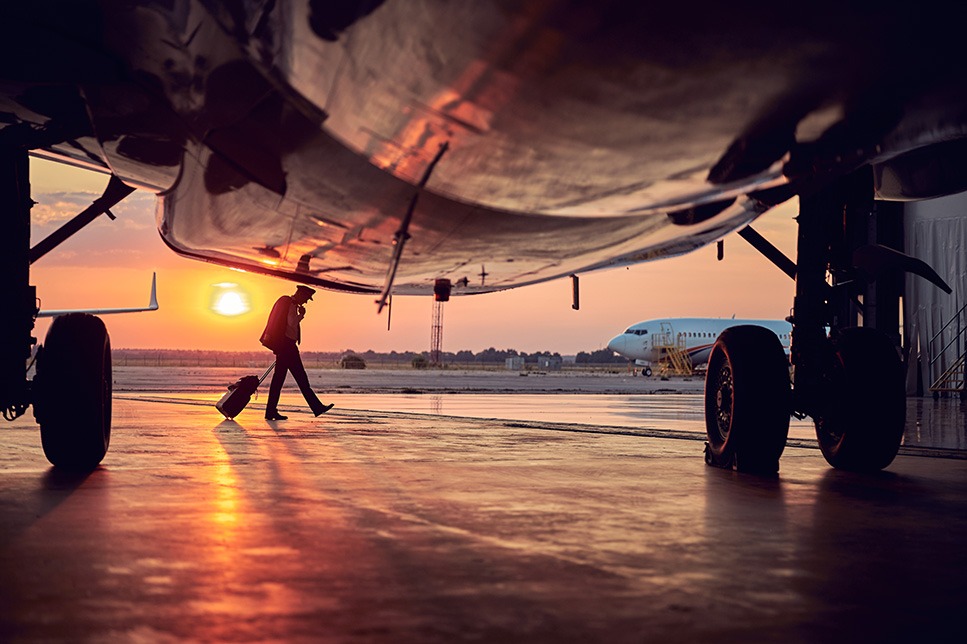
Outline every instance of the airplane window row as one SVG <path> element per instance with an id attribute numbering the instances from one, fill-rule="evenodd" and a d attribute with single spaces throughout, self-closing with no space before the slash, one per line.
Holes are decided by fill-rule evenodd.
<path id="1" fill-rule="evenodd" d="M 705 332 L 683 332 L 679 334 L 680 337 L 716 338 L 717 334 Z M 625 331 L 625 334 L 642 335 L 648 334 L 648 329 L 634 329 L 630 328 Z M 789 339 L 790 333 L 779 334 L 780 339 Z"/>
<path id="2" fill-rule="evenodd" d="M 714 338 L 718 336 L 713 333 L 701 332 L 683 332 L 678 335 L 682 337 L 699 338 Z M 779 334 L 780 339 L 788 339 L 791 335 L 787 333 Z"/>

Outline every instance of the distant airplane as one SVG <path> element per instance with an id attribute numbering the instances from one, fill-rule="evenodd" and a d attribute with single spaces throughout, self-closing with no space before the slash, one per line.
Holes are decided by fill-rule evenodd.
<path id="1" fill-rule="evenodd" d="M 680 255 L 736 232 L 795 281 L 791 359 L 797 370 L 794 391 L 785 376 L 788 361 L 771 331 L 747 325 L 723 331 L 710 355 L 705 401 L 710 465 L 774 474 L 784 447 L 790 413 L 812 415 L 824 456 L 835 467 L 864 471 L 886 467 L 898 451 L 905 419 L 904 382 L 893 339 L 874 328 L 850 329 L 852 302 L 875 301 L 878 317 L 898 311 L 899 290 L 876 280 L 906 270 L 950 289 L 929 266 L 890 247 L 878 237 L 900 214 L 875 202 L 934 198 L 967 190 L 967 49 L 947 2 L 866 3 L 819 0 L 799 14 L 757 3 L 535 2 L 467 2 L 384 0 L 229 2 L 202 0 L 120 3 L 113 0 L 14 0 L 0 5 L 0 333 L 0 412 L 11 420 L 34 408 L 46 456 L 57 466 L 92 468 L 105 456 L 110 436 L 110 343 L 103 322 L 82 314 L 54 318 L 32 384 L 24 376 L 37 300 L 29 265 L 140 187 L 159 195 L 158 233 L 173 251 L 190 258 L 375 298 L 380 309 L 396 294 L 449 296 L 509 289 L 573 275 L 575 307 L 579 272 Z M 28 160 L 31 154 L 109 173 L 105 194 L 63 228 L 31 246 Z M 793 196 L 800 199 L 798 257 L 789 259 L 747 225 Z"/>
<path id="2" fill-rule="evenodd" d="M 644 321 L 634 324 L 623 333 L 612 338 L 607 345 L 609 349 L 629 359 L 634 360 L 635 364 L 642 367 L 641 374 L 648 377 L 653 374 L 652 367 L 668 356 L 669 346 L 681 350 L 693 368 L 706 364 L 716 339 L 727 328 L 743 325 L 750 325 L 764 327 L 774 332 L 781 342 L 785 353 L 789 354 L 792 326 L 789 322 L 778 320 L 749 320 L 714 318 L 665 318 Z"/>

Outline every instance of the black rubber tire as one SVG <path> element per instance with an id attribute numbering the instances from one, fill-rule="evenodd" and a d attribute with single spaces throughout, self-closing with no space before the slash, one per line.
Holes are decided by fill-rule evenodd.
<path id="1" fill-rule="evenodd" d="M 706 461 L 709 465 L 762 474 L 775 474 L 778 470 L 778 460 L 785 446 L 790 421 L 791 399 L 788 361 L 778 337 L 765 327 L 742 325 L 726 329 L 718 338 L 710 354 L 705 384 L 705 413 L 707 436 Z"/>
<path id="2" fill-rule="evenodd" d="M 651 377 L 652 375 L 652 371 L 650 367 L 645 367 L 642 372 L 642 375 L 646 377 Z"/>
<path id="3" fill-rule="evenodd" d="M 857 471 L 877 471 L 889 465 L 895 457 L 902 441 L 906 417 L 905 386 L 901 360 L 892 341 L 879 331 L 868 328 L 851 328 L 843 331 L 832 340 L 834 363 L 827 378 L 825 416 L 813 417 L 821 450 L 828 463 L 838 469 Z"/>
<path id="4" fill-rule="evenodd" d="M 50 463 L 57 467 L 75 470 L 91 470 L 101 462 L 109 448 L 112 410 L 112 370 L 110 340 L 104 323 L 98 318 L 87 314 L 72 313 L 54 318 L 37 361 L 37 374 L 33 382 L 35 418 L 40 425 L 43 450 Z"/>

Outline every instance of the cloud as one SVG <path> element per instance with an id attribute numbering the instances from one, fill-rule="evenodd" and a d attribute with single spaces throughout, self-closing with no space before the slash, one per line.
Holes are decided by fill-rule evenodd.
<path id="1" fill-rule="evenodd" d="M 40 260 L 45 266 L 125 267 L 129 266 L 158 265 L 158 258 L 171 255 L 160 240 L 155 225 L 156 196 L 150 193 L 137 191 L 110 209 L 117 219 L 112 220 L 106 216 L 100 216 L 61 244 Z M 31 236 L 34 244 L 46 237 L 90 205 L 100 194 L 92 192 L 43 192 L 33 196 L 36 202 L 31 211 Z"/>
<path id="2" fill-rule="evenodd" d="M 37 195 L 42 199 L 31 208 L 31 226 L 43 227 L 61 224 L 74 216 L 86 207 L 96 196 L 81 202 L 79 195 L 71 195 L 67 198 L 63 195 Z"/>
<path id="3" fill-rule="evenodd" d="M 58 226 L 70 219 L 92 204 L 101 195 L 91 192 L 57 192 L 55 193 L 41 193 L 32 195 L 36 203 L 31 210 L 31 222 L 34 227 L 41 228 Z M 149 221 L 153 221 L 153 215 L 157 197 L 150 193 L 136 191 L 110 209 L 120 220 L 124 215 L 139 221 L 146 212 L 149 216 Z"/>

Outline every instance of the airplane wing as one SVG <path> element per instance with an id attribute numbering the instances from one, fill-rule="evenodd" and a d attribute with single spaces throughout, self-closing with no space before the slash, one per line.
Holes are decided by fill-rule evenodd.
<path id="1" fill-rule="evenodd" d="M 604 267 L 657 259 L 691 251 L 738 229 L 783 200 L 809 192 L 866 164 L 873 167 L 880 198 L 920 198 L 963 190 L 967 180 L 956 164 L 967 141 L 966 55 L 939 5 L 900 6 L 820 1 L 795 18 L 768 4 L 596 2 L 449 2 L 385 0 L 214 3 L 203 0 L 135 4 L 88 0 L 74 3 L 7 3 L 0 41 L 2 61 L 26 61 L 1 72 L 0 141 L 108 172 L 161 195 L 158 229 L 171 249 L 188 257 L 353 293 L 431 294 L 436 280 L 449 280 L 456 294 L 501 290 Z"/>
<path id="2" fill-rule="evenodd" d="M 70 313 L 84 313 L 96 315 L 126 313 L 152 311 L 159 310 L 159 304 L 157 299 L 156 278 L 156 273 L 153 273 L 148 306 L 144 307 L 113 308 L 85 309 L 40 310 L 35 317 L 54 317 Z"/>

